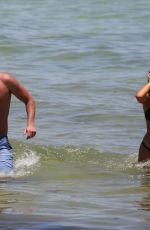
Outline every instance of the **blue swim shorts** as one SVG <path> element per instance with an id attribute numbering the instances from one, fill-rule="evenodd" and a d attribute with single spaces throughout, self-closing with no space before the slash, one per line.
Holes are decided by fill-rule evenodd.
<path id="1" fill-rule="evenodd" d="M 0 136 L 0 172 L 7 173 L 11 172 L 13 169 L 13 157 L 12 148 L 10 144 L 7 136 Z"/>

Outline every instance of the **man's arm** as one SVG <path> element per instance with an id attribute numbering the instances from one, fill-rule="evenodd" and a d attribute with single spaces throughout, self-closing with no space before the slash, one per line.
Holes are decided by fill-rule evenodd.
<path id="1" fill-rule="evenodd" d="M 17 81 L 15 77 L 8 75 L 10 74 L 5 74 L 4 81 L 4 83 L 12 94 L 14 95 L 25 104 L 27 115 L 27 126 L 24 131 L 24 135 L 25 135 L 27 139 L 34 137 L 36 134 L 36 129 L 34 124 L 35 116 L 35 102 L 33 98 L 25 88 Z"/>

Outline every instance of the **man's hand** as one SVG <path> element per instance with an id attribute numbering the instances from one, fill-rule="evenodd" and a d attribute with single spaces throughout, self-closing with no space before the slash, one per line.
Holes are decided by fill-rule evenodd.
<path id="1" fill-rule="evenodd" d="M 36 134 L 36 130 L 34 126 L 27 126 L 25 130 L 24 129 L 24 134 L 26 137 L 26 139 L 29 139 L 35 136 Z"/>

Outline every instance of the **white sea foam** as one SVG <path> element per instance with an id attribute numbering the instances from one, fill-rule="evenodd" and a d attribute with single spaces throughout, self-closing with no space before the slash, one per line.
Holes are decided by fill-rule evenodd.
<path id="1" fill-rule="evenodd" d="M 35 152 L 31 151 L 29 152 L 25 152 L 20 158 L 16 159 L 16 161 L 14 163 L 14 174 L 17 176 L 23 176 L 29 174 L 31 174 L 35 168 L 38 164 L 40 158 Z"/>
<path id="2" fill-rule="evenodd" d="M 0 178 L 2 182 L 3 178 L 4 180 L 8 178 L 14 178 L 23 176 L 31 174 L 35 169 L 38 165 L 40 158 L 34 151 L 30 151 L 28 152 L 24 152 L 24 153 L 21 157 L 17 158 L 14 162 L 14 170 L 12 172 L 5 174 L 7 173 L 0 173 Z"/>

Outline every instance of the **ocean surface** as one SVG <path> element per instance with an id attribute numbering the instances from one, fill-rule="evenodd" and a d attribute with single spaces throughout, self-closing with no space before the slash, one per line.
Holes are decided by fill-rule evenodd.
<path id="1" fill-rule="evenodd" d="M 9 135 L 10 141 L 14 148 L 14 172 L 9 175 L 0 174 L 0 230 L 48 230 L 52 229 L 57 230 L 149 230 L 150 222 L 150 170 L 142 164 L 137 164 L 138 149 L 146 128 L 141 105 L 136 102 L 135 93 L 146 81 L 146 76 L 150 66 L 150 27 L 149 20 L 150 0 L 125 1 L 117 0 L 113 1 L 107 0 L 32 0 L 28 1 L 12 0 L 0 0 L 0 71 L 12 74 L 26 87 L 36 100 L 36 122 L 37 134 L 34 139 L 26 141 L 23 135 L 23 131 L 26 126 L 26 114 L 24 106 L 19 100 L 13 97 L 9 116 Z"/>

